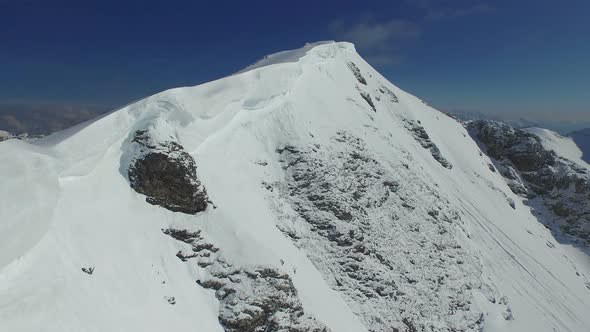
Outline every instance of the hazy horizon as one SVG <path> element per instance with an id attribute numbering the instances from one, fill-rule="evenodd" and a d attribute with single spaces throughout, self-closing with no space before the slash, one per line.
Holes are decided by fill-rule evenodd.
<path id="1" fill-rule="evenodd" d="M 504 118 L 526 118 L 560 126 L 564 123 L 590 123 L 590 110 L 586 101 L 590 99 L 590 23 L 586 17 L 590 3 L 576 0 L 566 6 L 557 6 L 551 1 L 453 1 L 419 0 L 354 2 L 350 1 L 326 1 L 311 7 L 298 3 L 278 5 L 274 2 L 198 4 L 189 2 L 172 6 L 150 0 L 139 5 L 109 1 L 86 3 L 60 0 L 49 3 L 38 1 L 0 3 L 0 32 L 4 51 L 0 55 L 0 129 L 27 130 L 52 113 L 56 119 L 64 118 L 71 122 L 76 109 L 81 111 L 77 118 L 81 120 L 170 88 L 196 85 L 232 74 L 267 54 L 300 47 L 305 43 L 321 40 L 351 41 L 367 61 L 397 86 L 423 99 L 442 112 L 460 111 L 481 113 Z M 25 123 L 32 117 L 36 119 L 33 124 Z"/>

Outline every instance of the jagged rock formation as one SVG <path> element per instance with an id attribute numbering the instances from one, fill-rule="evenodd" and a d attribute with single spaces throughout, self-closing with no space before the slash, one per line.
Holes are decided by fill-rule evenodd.
<path id="1" fill-rule="evenodd" d="M 404 120 L 407 129 L 412 133 L 415 140 L 424 148 L 430 151 L 434 159 L 438 162 L 444 167 L 450 169 L 454 166 L 446 159 L 442 155 L 439 149 L 434 142 L 432 142 L 429 136 L 424 127 L 420 125 L 419 121 Z"/>
<path id="2" fill-rule="evenodd" d="M 207 192 L 198 179 L 196 173 L 196 164 L 192 156 L 185 152 L 181 145 L 173 141 L 168 141 L 157 143 L 150 139 L 148 130 L 135 131 L 132 143 L 137 145 L 138 153 L 129 167 L 128 176 L 131 187 L 139 193 L 146 195 L 146 201 L 151 204 L 158 205 L 173 211 L 194 214 L 205 210 L 208 203 Z"/>
<path id="3" fill-rule="evenodd" d="M 345 132 L 339 132 L 333 139 L 334 146 L 285 146 L 276 150 L 288 175 L 288 183 L 265 184 L 274 194 L 278 193 L 308 225 L 308 231 L 303 231 L 293 223 L 287 222 L 278 225 L 281 230 L 290 237 L 297 246 L 303 248 L 323 272 L 332 276 L 328 280 L 333 288 L 343 293 L 366 323 L 370 331 L 479 331 L 483 322 L 483 313 L 471 310 L 472 290 L 483 291 L 491 302 L 503 297 L 486 284 L 480 281 L 481 267 L 475 258 L 470 256 L 454 238 L 462 223 L 460 214 L 449 206 L 448 202 L 441 198 L 435 188 L 414 177 L 405 166 L 394 168 L 375 159 L 362 139 Z M 419 214 L 423 222 L 405 224 L 402 220 Z M 422 203 L 416 202 L 411 192 L 423 192 Z M 511 312 L 504 297 L 505 312 Z M 282 220 L 293 220 L 293 216 L 285 216 Z M 411 235 L 401 240 L 402 233 Z"/>
<path id="4" fill-rule="evenodd" d="M 590 243 L 590 176 L 589 172 L 571 161 L 558 157 L 555 152 L 544 148 L 539 137 L 520 129 L 516 129 L 506 124 L 498 122 L 485 120 L 479 120 L 467 123 L 467 127 L 472 136 L 485 146 L 487 154 L 495 160 L 496 167 L 506 179 L 509 186 L 514 193 L 530 199 L 531 205 L 540 200 L 553 214 L 551 224 L 555 223 L 562 232 L 586 243 Z"/>
<path id="5" fill-rule="evenodd" d="M 264 332 L 268 331 L 281 332 L 329 332 L 326 327 L 304 311 L 296 290 L 289 275 L 275 268 L 262 266 L 254 267 L 237 267 L 227 261 L 218 248 L 206 240 L 200 231 L 193 232 L 183 229 L 164 229 L 163 233 L 190 246 L 190 253 L 179 251 L 176 256 L 183 261 L 191 263 L 195 260 L 199 267 L 203 268 L 208 272 L 209 277 L 195 281 L 202 288 L 215 290 L 215 296 L 220 303 L 219 314 L 219 322 L 227 332 Z"/>
<path id="6" fill-rule="evenodd" d="M 371 97 L 370 94 L 361 90 L 357 87 L 362 98 L 364 99 L 374 112 L 376 112 L 377 111 L 374 103 L 373 102 Z"/>
<path id="7" fill-rule="evenodd" d="M 398 103 L 399 101 L 397 95 L 392 91 L 390 89 L 383 85 L 381 85 L 378 91 L 382 93 L 382 94 L 386 94 L 389 98 L 389 101 L 394 103 Z"/>
<path id="8" fill-rule="evenodd" d="M 367 82 L 363 75 L 362 75 L 360 70 L 354 62 L 348 62 L 347 64 L 349 68 L 359 83 L 364 84 L 362 85 L 367 85 Z"/>

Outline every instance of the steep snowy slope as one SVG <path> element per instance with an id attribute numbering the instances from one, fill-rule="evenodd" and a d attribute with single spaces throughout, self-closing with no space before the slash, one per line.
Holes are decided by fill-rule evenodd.
<path id="1" fill-rule="evenodd" d="M 522 129 L 525 131 L 540 137 L 543 145 L 546 149 L 554 151 L 561 157 L 575 162 L 581 166 L 588 168 L 589 166 L 587 162 L 583 160 L 583 152 L 572 137 L 563 136 L 553 131 L 547 129 L 534 127 L 532 128 L 528 128 Z"/>
<path id="2" fill-rule="evenodd" d="M 317 43 L 269 57 L 239 73 L 204 85 L 169 90 L 132 104 L 103 117 L 29 144 L 14 139 L 0 143 L 0 331 L 224 331 L 587 331 L 590 326 L 590 266 L 587 255 L 579 249 L 558 243 L 510 188 L 460 124 L 389 83 L 356 53 L 351 43 Z"/>

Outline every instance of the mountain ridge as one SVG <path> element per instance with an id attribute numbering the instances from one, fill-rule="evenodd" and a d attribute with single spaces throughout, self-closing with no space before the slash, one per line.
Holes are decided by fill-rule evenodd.
<path id="1" fill-rule="evenodd" d="M 492 163 L 461 124 L 390 83 L 359 56 L 350 43 L 328 43 L 293 51 L 298 61 L 272 63 L 198 86 L 168 90 L 134 103 L 95 120 L 31 143 L 10 140 L 1 143 L 0 227 L 10 231 L 0 233 L 0 328 L 10 330 L 49 330 L 70 331 L 193 329 L 212 331 L 261 330 L 404 331 L 522 331 L 581 330 L 589 324 L 590 290 L 586 285 L 590 270 L 579 250 L 556 241 L 499 174 L 488 167 Z M 194 159 L 195 177 L 205 189 L 210 203 L 194 215 L 172 210 L 159 200 L 150 200 L 151 192 L 134 190 L 128 167 L 150 153 L 138 152 L 137 133 L 146 133 L 145 147 L 162 152 L 161 145 Z M 166 151 L 163 164 L 179 159 Z"/>

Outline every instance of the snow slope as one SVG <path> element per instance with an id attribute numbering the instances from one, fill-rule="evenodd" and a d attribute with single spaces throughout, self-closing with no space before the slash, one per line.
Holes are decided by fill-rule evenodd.
<path id="1" fill-rule="evenodd" d="M 557 243 L 498 174 L 489 169 L 490 162 L 460 124 L 389 83 L 357 54 L 352 43 L 309 44 L 302 49 L 279 53 L 235 75 L 198 86 L 168 90 L 122 108 L 103 117 L 31 143 L 14 140 L 0 142 L 0 331 L 153 331 L 170 330 L 223 331 L 220 319 L 229 310 L 223 297 L 200 282 L 214 276 L 219 265 L 243 271 L 256 267 L 271 267 L 289 275 L 305 313 L 332 331 L 587 331 L 590 326 L 590 266 L 587 255 L 576 248 Z M 149 203 L 129 186 L 126 168 L 134 151 L 132 140 L 137 130 L 147 130 L 155 142 L 175 141 L 195 159 L 199 178 L 213 204 L 196 215 L 173 212 Z M 191 248 L 161 232 L 169 228 L 197 231 L 218 249 L 214 261 L 203 264 L 204 257 L 182 261 L 176 255 Z M 238 293 L 256 297 L 259 292 L 235 282 Z M 248 306 L 234 306 L 248 316 Z M 93 268 L 92 275 L 81 270 Z"/>
<path id="2" fill-rule="evenodd" d="M 583 158 L 583 154 L 581 149 L 573 138 L 569 137 L 563 136 L 553 131 L 547 129 L 534 127 L 522 129 L 541 138 L 544 147 L 549 150 L 555 151 L 558 156 L 575 162 L 579 165 L 586 168 L 590 167 L 587 162 Z"/>
<path id="3" fill-rule="evenodd" d="M 9 132 L 2 130 L 0 130 L 0 141 L 1 141 L 11 138 L 12 136 Z"/>

